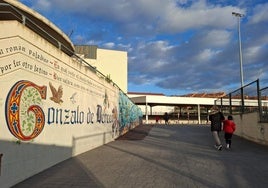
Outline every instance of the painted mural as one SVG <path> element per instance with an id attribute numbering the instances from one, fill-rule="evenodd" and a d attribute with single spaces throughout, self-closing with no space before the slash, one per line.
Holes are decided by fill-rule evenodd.
<path id="1" fill-rule="evenodd" d="M 42 99 L 46 99 L 46 87 L 44 86 L 40 87 L 33 83 L 28 81 L 23 80 L 16 83 L 11 89 L 7 97 L 5 111 L 6 120 L 7 126 L 11 134 L 15 137 L 20 140 L 27 141 L 33 139 L 39 135 L 42 131 L 44 127 L 45 121 L 45 115 L 41 107 L 42 103 Z"/>
<path id="2" fill-rule="evenodd" d="M 4 110 L 7 128 L 14 137 L 22 141 L 29 141 L 38 137 L 46 128 L 46 126 L 65 125 L 92 125 L 105 124 L 111 128 L 111 132 L 113 139 L 136 125 L 142 115 L 141 110 L 120 90 L 104 79 L 100 78 L 86 67 L 81 65 L 81 63 L 75 59 L 71 59 L 72 66 L 48 54 L 35 46 L 31 46 L 30 43 L 20 38 L 15 37 L 9 39 L 8 46 L 1 42 L 0 48 L 2 52 L 0 58 L 2 55 L 1 61 L 0 74 L 2 82 L 2 91 L 0 96 L 2 101 L 6 101 Z"/>
<path id="3" fill-rule="evenodd" d="M 120 129 L 123 133 L 125 130 L 129 130 L 129 128 L 131 128 L 133 122 L 139 121 L 142 117 L 143 114 L 142 113 L 141 109 L 130 100 L 124 93 L 120 92 L 119 95 L 119 99 L 120 117 L 119 115 L 121 125 L 120 128 Z"/>
<path id="4" fill-rule="evenodd" d="M 63 98 L 64 89 L 60 84 L 57 90 L 50 81 L 49 86 L 39 86 L 30 81 L 24 80 L 20 80 L 13 85 L 7 95 L 5 107 L 5 117 L 7 126 L 11 134 L 16 138 L 23 141 L 27 141 L 32 140 L 38 136 L 43 130 L 45 125 L 68 125 L 81 124 L 108 123 L 112 123 L 112 131 L 113 137 L 117 137 L 126 130 L 132 129 L 133 124 L 142 117 L 142 112 L 125 94 L 120 91 L 119 94 L 119 103 L 114 105 L 109 114 L 110 105 L 109 98 L 106 89 L 105 91 L 102 104 L 97 104 L 95 113 L 91 111 L 89 106 L 88 111 L 82 110 L 79 105 L 73 110 L 67 108 L 63 109 L 62 108 L 50 107 L 45 111 L 43 105 L 44 101 L 49 100 L 60 105 L 64 103 Z M 69 98 L 72 105 L 78 103 L 76 98 L 77 92 L 73 92 Z M 49 87 L 51 95 L 47 98 L 48 92 Z M 119 105 L 119 115 L 117 109 Z"/>
<path id="5" fill-rule="evenodd" d="M 117 137 L 133 126 L 139 119 L 142 114 L 140 109 L 134 104 L 130 100 L 125 94 L 104 79 L 99 77 L 93 72 L 85 66 L 81 66 L 81 63 L 76 59 L 71 59 L 71 65 L 60 60 L 55 57 L 48 54 L 44 51 L 21 38 L 14 37 L 9 39 L 7 44 L 1 42 L 0 47 L 1 52 L 0 57 L 1 62 L 0 73 L 2 84 L 1 100 L 5 102 L 5 118 L 8 130 L 16 138 L 23 141 L 29 141 L 38 137 L 46 128 L 46 126 L 65 125 L 92 125 L 105 124 L 111 128 L 111 133 L 113 138 Z"/>
<path id="6" fill-rule="evenodd" d="M 0 187 L 10 187 L 15 184 L 62 161 L 110 142 L 133 127 L 139 125 L 139 118 L 142 114 L 140 109 L 132 103 L 124 93 L 110 80 L 105 79 L 101 73 L 91 67 L 77 56 L 69 56 L 27 26 L 15 20 L 0 22 L 1 27 L 0 36 L 0 138 Z"/>
<path id="7" fill-rule="evenodd" d="M 6 101 L 4 110 L 6 123 L 9 131 L 16 138 L 23 141 L 29 141 L 36 138 L 48 125 L 70 125 L 107 124 L 111 124 L 111 132 L 113 138 L 117 137 L 133 126 L 133 123 L 137 123 L 142 115 L 141 111 L 126 95 L 104 79 L 99 78 L 96 74 L 80 63 L 76 59 L 72 59 L 72 67 L 66 63 L 57 59 L 38 48 L 30 45 L 28 41 L 15 37 L 9 39 L 8 45 L 1 43 L 0 47 L 2 54 L 0 72 L 2 83 L 2 92 L 1 99 Z"/>

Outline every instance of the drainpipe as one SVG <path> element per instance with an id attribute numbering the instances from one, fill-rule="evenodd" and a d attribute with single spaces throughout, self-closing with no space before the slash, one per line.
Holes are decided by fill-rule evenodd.
<path id="1" fill-rule="evenodd" d="M 0 177 L 1 175 L 1 163 L 3 154 L 1 152 L 0 157 Z"/>

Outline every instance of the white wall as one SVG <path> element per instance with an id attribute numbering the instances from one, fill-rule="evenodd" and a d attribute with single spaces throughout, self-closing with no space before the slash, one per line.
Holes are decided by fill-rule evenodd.
<path id="1" fill-rule="evenodd" d="M 119 114 L 113 114 L 113 109 L 118 107 L 119 91 L 80 63 L 65 54 L 40 37 L 35 33 L 16 21 L 0 21 L 0 28 L 6 28 L 0 30 L 0 89 L 0 154 L 2 154 L 0 183 L 1 187 L 9 187 L 59 162 L 114 140 L 117 135 L 112 134 L 112 128 L 113 118 Z M 56 91 L 62 90 L 62 95 L 59 101 L 52 101 L 53 94 L 53 90 L 50 85 L 54 87 Z M 98 104 L 102 108 L 101 117 L 103 118 L 100 123 L 96 120 L 99 111 Z M 27 111 L 32 105 L 36 105 L 35 111 Z"/>
<path id="2" fill-rule="evenodd" d="M 124 93 L 127 93 L 127 88 L 128 78 L 127 73 L 128 75 L 128 61 L 127 52 L 123 51 L 117 51 L 113 50 L 101 49 L 97 48 L 97 67 L 105 76 L 110 75 L 110 77 L 120 88 Z"/>
<path id="3" fill-rule="evenodd" d="M 128 61 L 127 52 L 123 51 L 110 50 L 106 49 L 101 49 L 97 48 L 97 59 L 94 59 L 84 58 L 84 60 L 94 67 L 96 67 L 98 71 L 102 72 L 105 76 L 110 76 L 110 79 L 117 84 L 124 93 L 127 93 L 127 89 L 128 75 L 127 77 L 128 69 Z"/>
<path id="4" fill-rule="evenodd" d="M 260 123 L 259 120 L 259 114 L 257 113 L 249 113 L 247 114 L 243 114 L 242 116 L 238 115 L 234 116 L 234 120 L 237 126 L 235 133 L 237 135 L 250 140 L 261 144 L 268 145 L 268 123 Z"/>

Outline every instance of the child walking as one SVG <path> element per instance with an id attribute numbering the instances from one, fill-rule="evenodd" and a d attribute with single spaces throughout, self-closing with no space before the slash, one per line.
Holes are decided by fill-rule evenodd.
<path id="1" fill-rule="evenodd" d="M 225 137 L 226 144 L 226 148 L 229 149 L 231 148 L 232 138 L 232 136 L 236 128 L 236 124 L 234 123 L 233 118 L 230 114 L 227 119 L 228 120 L 224 120 L 223 123 L 223 130 L 225 133 L 224 137 Z"/>

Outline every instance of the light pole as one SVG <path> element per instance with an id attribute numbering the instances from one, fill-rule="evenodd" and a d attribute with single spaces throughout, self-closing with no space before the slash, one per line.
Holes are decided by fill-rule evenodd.
<path id="1" fill-rule="evenodd" d="M 234 12 L 232 12 L 232 15 L 238 18 L 237 21 L 238 19 L 238 33 L 239 47 L 239 51 L 240 67 L 240 71 L 241 87 L 245 86 L 244 85 L 243 74 L 243 69 L 242 56 L 241 41 L 240 26 L 240 21 L 241 17 L 245 16 L 244 15 L 240 13 Z"/>

